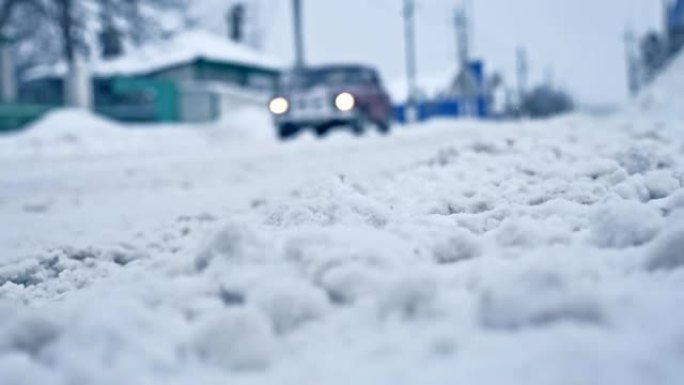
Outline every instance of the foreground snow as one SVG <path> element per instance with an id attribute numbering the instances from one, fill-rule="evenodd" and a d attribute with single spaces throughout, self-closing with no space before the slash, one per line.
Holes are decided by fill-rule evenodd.
<path id="1" fill-rule="evenodd" d="M 308 137 L 290 144 L 278 144 L 256 133 L 270 130 L 254 116 L 231 128 L 179 129 L 166 136 L 157 131 L 125 131 L 117 126 L 102 129 L 112 134 L 102 145 L 80 130 L 69 133 L 72 140 L 53 148 L 52 128 L 90 119 L 72 111 L 25 135 L 0 140 L 4 153 L 0 161 L 0 384 L 437 384 L 458 382 L 480 384 L 679 384 L 684 382 L 684 326 L 677 312 L 684 304 L 684 128 L 676 114 L 655 113 L 651 105 L 634 106 L 609 119 L 575 116 L 541 123 L 498 124 L 440 122 L 403 129 L 387 139 L 376 136 L 358 140 L 340 132 L 323 143 Z"/>

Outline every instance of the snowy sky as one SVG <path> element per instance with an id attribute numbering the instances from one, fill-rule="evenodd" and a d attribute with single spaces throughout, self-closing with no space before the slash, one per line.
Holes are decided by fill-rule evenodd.
<path id="1" fill-rule="evenodd" d="M 504 73 L 510 84 L 514 81 L 516 46 L 523 45 L 528 49 L 532 81 L 540 80 L 550 73 L 555 82 L 568 87 L 585 103 L 613 103 L 624 99 L 626 95 L 623 37 L 625 26 L 629 23 L 638 33 L 657 26 L 662 18 L 659 0 L 471 0 L 475 26 L 473 40 L 475 54 L 486 59 L 489 67 Z M 404 48 L 400 0 L 304 0 L 307 55 L 310 63 L 338 61 L 357 61 L 378 65 L 387 80 L 401 78 L 404 73 Z M 457 0 L 418 0 L 417 25 L 419 57 L 418 62 L 420 74 L 427 77 L 448 73 L 454 69 L 456 50 L 451 16 Z M 265 31 L 265 50 L 288 59 L 292 58 L 290 0 L 260 0 L 263 23 L 268 25 Z M 199 11 L 214 29 L 223 29 L 222 13 L 216 12 L 218 4 L 226 4 L 228 0 L 200 0 Z"/>

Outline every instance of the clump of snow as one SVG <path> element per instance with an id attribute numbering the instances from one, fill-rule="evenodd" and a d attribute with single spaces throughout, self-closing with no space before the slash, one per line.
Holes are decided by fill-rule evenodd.
<path id="1" fill-rule="evenodd" d="M 649 190 L 649 195 L 651 199 L 660 199 L 665 198 L 682 188 L 679 180 L 674 175 L 672 171 L 664 170 L 658 170 L 647 173 L 644 178 L 645 187 Z"/>
<path id="2" fill-rule="evenodd" d="M 61 385 L 66 383 L 52 373 L 46 368 L 35 362 L 28 356 L 21 354 L 9 354 L 0 356 L 0 373 L 2 373 L 2 379 L 4 383 L 15 385 L 24 385 L 47 384 L 49 383 Z"/>
<path id="3" fill-rule="evenodd" d="M 24 310 L 10 316 L 0 331 L 0 351 L 21 352 L 34 357 L 38 355 L 52 342 L 59 336 L 61 328 L 56 322 L 45 315 L 34 311 L 28 311 Z"/>
<path id="4" fill-rule="evenodd" d="M 643 202 L 648 202 L 651 198 L 651 193 L 645 183 L 643 175 L 633 175 L 626 180 L 614 186 L 612 190 L 622 198 L 628 200 L 637 200 Z"/>
<path id="5" fill-rule="evenodd" d="M 213 237 L 213 239 L 201 253 L 197 257 L 195 263 L 196 268 L 201 271 L 206 269 L 216 260 L 228 263 L 237 263 L 246 253 L 248 248 L 257 241 L 254 234 L 244 224 L 238 223 L 229 223 Z"/>
<path id="6" fill-rule="evenodd" d="M 340 305 L 353 304 L 365 298 L 371 297 L 377 292 L 382 281 L 382 272 L 365 264 L 357 262 L 353 262 L 334 267 L 325 272 L 321 277 L 321 285 L 326 291 L 331 302 Z"/>
<path id="7" fill-rule="evenodd" d="M 507 276 L 500 277 L 504 282 L 485 289 L 482 293 L 479 302 L 478 309 L 480 321 L 485 328 L 511 330 L 543 326 L 560 322 L 575 322 L 598 325 L 604 321 L 603 307 L 594 293 L 587 287 L 578 286 L 578 282 L 570 283 L 566 277 L 555 271 L 532 270 Z"/>
<path id="8" fill-rule="evenodd" d="M 507 219 L 496 231 L 496 239 L 499 245 L 505 247 L 517 247 L 530 248 L 539 245 L 542 241 L 542 235 L 544 231 L 538 224 L 536 221 L 533 221 L 528 218 L 521 219 Z"/>
<path id="9" fill-rule="evenodd" d="M 288 333 L 296 330 L 305 324 L 323 317 L 327 312 L 328 303 L 326 295 L 321 289 L 301 282 L 297 280 L 277 279 L 272 282 L 266 283 L 256 288 L 251 294 L 250 300 L 268 316 L 274 331 L 278 334 Z"/>
<path id="10" fill-rule="evenodd" d="M 645 89 L 626 109 L 628 113 L 637 114 L 635 113 L 646 114 L 663 119 L 684 119 L 684 99 L 681 92 L 684 88 L 684 55 L 680 55 L 668 64 L 668 69 L 655 80 L 655 82 Z"/>
<path id="11" fill-rule="evenodd" d="M 312 191 L 307 191 L 305 196 L 302 196 L 298 205 L 288 205 L 277 208 L 271 212 L 269 220 L 271 224 L 285 227 L 315 223 L 321 225 L 332 225 L 340 223 L 353 221 L 370 225 L 374 227 L 382 227 L 386 225 L 388 220 L 388 210 L 369 198 L 365 192 L 357 189 L 357 186 L 350 186 L 342 181 L 336 188 L 323 188 Z"/>
<path id="12" fill-rule="evenodd" d="M 661 202 L 661 208 L 666 214 L 670 214 L 675 211 L 682 210 L 684 209 L 684 189 L 680 189 L 666 199 Z"/>
<path id="13" fill-rule="evenodd" d="M 592 242 L 599 247 L 610 248 L 624 248 L 642 245 L 650 241 L 658 234 L 663 224 L 662 216 L 656 208 L 635 201 L 623 200 L 609 203 L 597 210 L 593 217 L 591 232 Z"/>
<path id="14" fill-rule="evenodd" d="M 450 264 L 465 261 L 479 257 L 482 253 L 482 246 L 477 238 L 471 233 L 464 230 L 458 230 L 445 241 L 436 245 L 434 251 L 434 256 L 438 263 L 445 264 Z"/>
<path id="15" fill-rule="evenodd" d="M 378 307 L 381 317 L 398 317 L 404 319 L 413 319 L 417 317 L 428 317 L 433 310 L 437 294 L 437 286 L 433 279 L 428 275 L 420 272 L 413 272 L 400 275 L 387 283 L 379 299 Z"/>
<path id="16" fill-rule="evenodd" d="M 646 266 L 650 270 L 675 270 L 684 267 L 684 226 L 681 225 L 671 228 L 666 231 L 659 237 L 654 242 L 649 253 Z"/>
<path id="17" fill-rule="evenodd" d="M 618 156 L 618 160 L 621 166 L 630 174 L 642 174 L 652 170 L 655 170 L 670 163 L 670 161 L 665 153 L 656 147 L 651 145 L 638 145 L 629 148 Z"/>
<path id="18" fill-rule="evenodd" d="M 198 327 L 197 334 L 193 341 L 193 347 L 202 360 L 213 365 L 230 370 L 263 370 L 268 366 L 275 352 L 275 339 L 271 327 L 265 317 L 260 313 L 252 309 L 226 309 L 206 320 L 202 320 Z"/>

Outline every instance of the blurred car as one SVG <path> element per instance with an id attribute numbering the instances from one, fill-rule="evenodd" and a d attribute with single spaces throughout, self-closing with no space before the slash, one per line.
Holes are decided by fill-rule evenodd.
<path id="1" fill-rule="evenodd" d="M 391 125 L 392 109 L 390 98 L 384 88 L 376 70 L 370 67 L 359 65 L 329 65 L 325 66 L 300 69 L 284 75 L 281 80 L 277 95 L 269 102 L 269 109 L 273 117 L 280 138 L 287 139 L 307 129 L 313 130 L 318 136 L 323 136 L 335 127 L 345 127 L 360 136 L 374 125 L 381 133 L 388 133 Z"/>

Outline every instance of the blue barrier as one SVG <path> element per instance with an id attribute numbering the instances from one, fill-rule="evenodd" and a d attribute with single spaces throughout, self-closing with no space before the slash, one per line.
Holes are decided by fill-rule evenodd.
<path id="1" fill-rule="evenodd" d="M 425 101 L 419 102 L 416 106 L 416 120 L 420 122 L 429 120 L 435 118 L 458 118 L 466 115 L 463 110 L 460 101 L 456 100 L 434 100 L 432 101 Z M 489 103 L 486 97 L 479 97 L 475 100 L 471 102 L 475 104 L 475 111 L 467 115 L 468 117 L 486 118 L 490 116 Z M 407 118 L 406 113 L 408 106 L 406 104 L 394 106 L 393 111 L 394 119 L 398 122 L 403 123 L 407 123 Z"/>
<path id="2" fill-rule="evenodd" d="M 677 0 L 670 10 L 669 17 L 669 21 L 668 19 L 670 29 L 674 29 L 678 27 L 684 27 L 684 0 Z"/>

